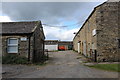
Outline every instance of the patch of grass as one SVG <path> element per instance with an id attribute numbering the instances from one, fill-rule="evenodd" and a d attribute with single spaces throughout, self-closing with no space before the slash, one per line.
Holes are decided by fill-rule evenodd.
<path id="1" fill-rule="evenodd" d="M 79 51 L 73 50 L 74 52 L 78 52 Z"/>
<path id="2" fill-rule="evenodd" d="M 120 72 L 120 67 L 119 69 L 120 65 L 120 64 L 96 64 L 94 65 L 90 65 L 89 67 L 100 69 L 105 70 L 111 71 Z"/>
<path id="3" fill-rule="evenodd" d="M 17 55 L 5 55 L 7 56 L 3 56 L 2 59 L 2 64 L 27 64 L 28 62 L 27 58 L 25 57 L 24 57 Z"/>
<path id="4" fill-rule="evenodd" d="M 53 52 L 58 52 L 58 50 L 54 50 Z"/>
<path id="5" fill-rule="evenodd" d="M 47 51 L 50 52 L 58 52 L 58 50 L 53 50 L 51 51 Z"/>
<path id="6" fill-rule="evenodd" d="M 83 63 L 88 63 L 88 61 L 83 61 Z"/>

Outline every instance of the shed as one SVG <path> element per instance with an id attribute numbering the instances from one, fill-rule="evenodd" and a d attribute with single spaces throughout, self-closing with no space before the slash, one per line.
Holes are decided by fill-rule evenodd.
<path id="1" fill-rule="evenodd" d="M 0 23 L 1 25 L 2 23 L 2 56 L 11 55 L 16 55 L 23 56 L 29 59 L 28 60 L 28 61 L 37 62 L 43 61 L 44 51 L 44 40 L 45 38 L 42 25 L 41 22 L 42 21 L 27 21 L 23 22 L 6 22 Z"/>

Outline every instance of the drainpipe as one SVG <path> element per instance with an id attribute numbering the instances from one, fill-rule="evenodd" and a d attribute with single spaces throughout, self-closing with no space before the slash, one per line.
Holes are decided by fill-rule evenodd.
<path id="1" fill-rule="evenodd" d="M 31 38 L 32 34 L 31 33 L 28 37 L 28 61 L 30 61 L 30 56 L 32 55 L 30 55 L 31 43 Z"/>
<path id="2" fill-rule="evenodd" d="M 31 37 L 29 35 L 28 40 L 29 40 L 28 43 L 28 61 L 30 61 L 30 41 Z"/>

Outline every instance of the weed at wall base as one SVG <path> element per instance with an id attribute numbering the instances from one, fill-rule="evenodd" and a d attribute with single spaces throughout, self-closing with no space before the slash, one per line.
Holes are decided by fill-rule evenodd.
<path id="1" fill-rule="evenodd" d="M 3 56 L 2 59 L 2 64 L 27 64 L 28 63 L 28 59 L 25 57 L 24 57 L 17 55 L 5 55 L 7 56 Z"/>

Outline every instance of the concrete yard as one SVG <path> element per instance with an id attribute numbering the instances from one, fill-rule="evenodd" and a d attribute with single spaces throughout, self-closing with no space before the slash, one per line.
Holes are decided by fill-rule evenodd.
<path id="1" fill-rule="evenodd" d="M 47 63 L 46 65 L 40 66 L 33 65 L 29 66 L 25 65 L 3 65 L 3 67 L 2 67 L 4 72 L 3 74 L 3 78 L 9 78 L 7 77 L 12 78 L 118 78 L 118 74 L 117 72 L 113 72 L 101 70 L 96 69 L 87 67 L 80 63 L 82 62 L 81 58 L 77 59 L 77 57 L 81 56 L 77 53 L 72 51 L 60 51 L 58 52 L 51 52 L 49 53 L 50 57 L 50 59 Z"/>

